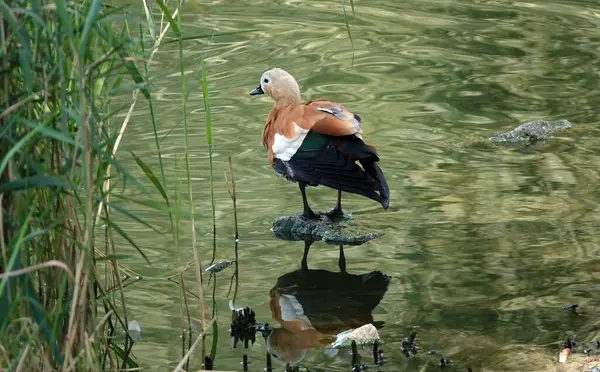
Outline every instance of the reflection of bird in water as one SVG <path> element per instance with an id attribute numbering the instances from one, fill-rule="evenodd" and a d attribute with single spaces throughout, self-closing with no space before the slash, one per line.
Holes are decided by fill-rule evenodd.
<path id="1" fill-rule="evenodd" d="M 346 273 L 343 246 L 340 246 L 340 272 L 308 269 L 304 258 L 301 269 L 280 276 L 270 292 L 270 306 L 273 319 L 281 324 L 283 328 L 274 328 L 267 340 L 269 351 L 281 361 L 293 365 L 302 360 L 307 350 L 328 345 L 334 340 L 336 334 L 371 323 L 377 328 L 381 328 L 385 322 L 374 322 L 372 312 L 384 296 L 391 278 L 377 270 L 359 275 Z M 305 251 L 305 255 L 312 242 L 307 241 Z"/>

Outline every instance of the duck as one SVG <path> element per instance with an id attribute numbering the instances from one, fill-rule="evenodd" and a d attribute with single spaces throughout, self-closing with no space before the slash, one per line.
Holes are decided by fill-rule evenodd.
<path id="1" fill-rule="evenodd" d="M 267 148 L 269 161 L 276 174 L 284 178 L 289 182 L 298 184 L 303 200 L 303 217 L 309 219 L 318 219 L 323 214 L 328 217 L 345 216 L 341 204 L 342 192 L 357 194 L 379 202 L 384 209 L 389 208 L 389 190 L 386 178 L 378 164 L 380 159 L 375 147 L 364 142 L 362 130 L 360 126 L 361 118 L 341 105 L 324 98 L 318 98 L 302 103 L 299 85 L 293 76 L 285 70 L 275 67 L 266 71 L 261 75 L 259 85 L 249 92 L 252 96 L 265 94 L 273 99 L 274 103 L 267 117 L 261 136 L 262 145 Z M 325 186 L 338 191 L 336 206 L 326 213 L 315 213 L 309 205 L 306 194 L 306 186 Z"/>

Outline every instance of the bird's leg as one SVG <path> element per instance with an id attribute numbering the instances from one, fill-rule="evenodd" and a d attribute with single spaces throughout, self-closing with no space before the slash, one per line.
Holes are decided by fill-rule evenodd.
<path id="1" fill-rule="evenodd" d="M 338 189 L 338 196 L 336 206 L 328 212 L 325 214 L 329 217 L 342 216 L 344 216 L 344 212 L 341 205 L 341 199 L 342 191 Z"/>
<path id="2" fill-rule="evenodd" d="M 303 201 L 303 209 L 304 207 L 303 213 L 303 217 L 307 218 L 308 219 L 315 219 L 319 217 L 312 211 L 313 210 L 309 207 L 305 191 L 306 184 L 304 182 L 300 181 L 299 183 L 299 187 L 302 195 Z"/>
<path id="3" fill-rule="evenodd" d="M 341 272 L 346 272 L 346 262 L 343 247 L 343 245 L 340 245 L 339 248 L 339 258 L 338 265 L 340 269 Z"/>

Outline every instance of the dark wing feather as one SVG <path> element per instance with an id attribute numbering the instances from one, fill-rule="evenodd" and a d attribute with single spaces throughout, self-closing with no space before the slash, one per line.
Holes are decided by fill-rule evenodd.
<path id="1" fill-rule="evenodd" d="M 287 162 L 276 161 L 274 165 L 276 171 L 291 181 L 303 181 L 313 186 L 322 185 L 347 192 L 359 194 L 379 202 L 387 209 L 389 202 L 389 194 L 386 181 L 381 171 L 375 162 L 379 160 L 376 153 L 357 137 L 353 135 L 341 137 L 328 137 L 327 145 L 318 149 L 305 150 L 301 149 Z M 358 159 L 365 169 L 362 168 L 355 163 Z"/>

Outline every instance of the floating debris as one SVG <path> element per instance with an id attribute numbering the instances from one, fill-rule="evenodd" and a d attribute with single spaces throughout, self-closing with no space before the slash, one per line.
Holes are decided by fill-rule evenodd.
<path id="1" fill-rule="evenodd" d="M 384 351 L 381 349 L 379 349 L 378 354 L 379 354 L 378 363 L 379 365 L 383 365 L 385 361 Z"/>
<path id="2" fill-rule="evenodd" d="M 299 366 L 292 366 L 289 364 L 287 364 L 286 367 L 285 371 L 288 372 L 299 372 Z"/>
<path id="3" fill-rule="evenodd" d="M 564 348 L 568 348 L 570 349 L 574 348 L 577 344 L 574 340 L 573 342 L 570 338 L 567 338 L 563 345 Z"/>
<path id="4" fill-rule="evenodd" d="M 138 342 L 140 338 L 141 333 L 141 329 L 139 323 L 135 320 L 133 320 L 128 322 L 128 333 L 133 342 Z"/>
<path id="5" fill-rule="evenodd" d="M 444 359 L 446 358 L 441 357 L 440 361 L 440 365 L 443 369 L 446 365 L 449 365 L 451 363 L 449 359 Z"/>
<path id="6" fill-rule="evenodd" d="M 416 337 L 417 333 L 414 331 L 412 331 L 409 337 L 407 337 L 402 341 L 402 345 L 401 349 L 403 354 L 408 358 L 410 355 L 409 351 L 413 353 L 413 355 L 418 353 L 417 352 L 416 345 L 414 344 L 414 340 Z"/>
<path id="7" fill-rule="evenodd" d="M 227 268 L 233 264 L 233 261 L 232 261 L 225 260 L 214 263 L 205 270 L 206 272 L 217 273 L 215 272 L 220 272 Z"/>

